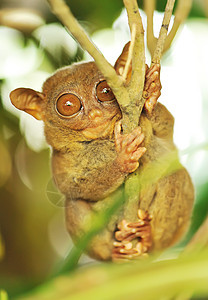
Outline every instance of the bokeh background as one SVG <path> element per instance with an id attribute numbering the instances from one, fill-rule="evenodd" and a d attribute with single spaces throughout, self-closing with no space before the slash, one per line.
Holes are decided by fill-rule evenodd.
<path id="1" fill-rule="evenodd" d="M 89 55 L 85 53 L 59 23 L 55 16 L 51 13 L 47 1 L 37 0 L 0 0 L 0 288 L 7 290 L 8 294 L 12 296 L 22 293 L 43 282 L 53 272 L 54 266 L 63 261 L 72 246 L 71 240 L 66 232 L 64 224 L 64 217 L 63 198 L 53 186 L 50 168 L 50 150 L 45 142 L 42 123 L 22 112 L 17 111 L 10 103 L 9 96 L 10 91 L 18 87 L 28 87 L 41 91 L 41 87 L 45 79 L 58 68 L 82 60 L 90 60 Z M 189 17 L 183 26 L 179 30 L 171 48 L 165 55 L 162 62 L 161 80 L 163 88 L 160 101 L 165 104 L 175 117 L 174 140 L 180 151 L 181 159 L 191 174 L 196 190 L 196 201 L 190 230 L 184 241 L 188 241 L 206 217 L 208 210 L 208 75 L 208 0 L 195 0 Z M 70 0 L 68 3 L 76 17 L 89 33 L 94 41 L 109 61 L 113 64 L 124 46 L 129 39 L 129 32 L 126 14 L 123 10 L 122 0 L 107 1 L 87 0 Z M 164 10 L 166 1 L 160 0 L 157 6 L 158 12 L 155 13 L 155 35 L 159 31 L 162 18 L 160 11 Z M 151 59 L 147 49 L 146 50 L 147 64 Z M 83 256 L 81 263 L 88 262 L 87 258 Z M 146 19 L 142 13 L 145 29 Z M 141 8 L 144 1 L 138 1 Z"/>

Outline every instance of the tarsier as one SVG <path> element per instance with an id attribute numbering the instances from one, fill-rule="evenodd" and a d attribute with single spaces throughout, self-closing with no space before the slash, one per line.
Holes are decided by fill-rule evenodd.
<path id="1" fill-rule="evenodd" d="M 162 156 L 176 150 L 173 140 L 173 131 L 174 119 L 168 110 L 161 104 L 157 102 L 161 87 L 159 75 L 161 70 L 159 64 L 147 69 L 143 95 L 146 100 L 140 119 L 140 125 L 128 134 L 123 134 L 121 122 L 122 114 L 117 101 L 101 72 L 97 68 L 94 62 L 78 63 L 58 70 L 44 82 L 42 92 L 37 92 L 28 88 L 19 88 L 11 92 L 10 97 L 14 106 L 30 114 L 37 119 L 44 121 L 46 141 L 52 146 L 52 170 L 55 181 L 59 189 L 66 197 L 66 222 L 67 228 L 75 243 L 87 232 L 85 221 L 92 211 L 100 212 L 115 192 L 121 190 L 128 175 L 139 168 L 138 176 L 142 176 L 143 169 Z M 126 260 L 139 257 L 148 252 L 164 249 L 179 240 L 188 228 L 194 197 L 193 187 L 189 176 L 183 165 L 179 169 L 167 175 L 159 176 L 158 180 L 147 187 L 141 187 L 138 197 L 138 222 L 128 222 L 122 218 L 121 208 L 116 215 L 113 215 L 107 227 L 94 237 L 87 250 L 89 255 L 99 260 Z M 120 75 L 125 64 L 128 50 L 127 44 L 115 65 L 116 72 Z"/>

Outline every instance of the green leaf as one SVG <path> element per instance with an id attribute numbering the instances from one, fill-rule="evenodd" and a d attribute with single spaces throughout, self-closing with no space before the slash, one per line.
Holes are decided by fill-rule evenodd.
<path id="1" fill-rule="evenodd" d="M 180 258 L 163 261 L 158 261 L 152 262 L 150 259 L 137 261 L 132 263 L 119 265 L 113 264 L 103 264 L 92 267 L 83 268 L 67 276 L 59 276 L 51 281 L 45 286 L 35 292 L 35 294 L 31 294 L 18 298 L 20 300 L 57 300 L 84 300 L 88 299 L 93 300 L 141 299 L 150 300 L 156 300 L 168 299 L 180 295 L 190 295 L 194 294 L 200 296 L 204 295 L 208 296 L 208 252 L 204 251 L 181 256 Z"/>

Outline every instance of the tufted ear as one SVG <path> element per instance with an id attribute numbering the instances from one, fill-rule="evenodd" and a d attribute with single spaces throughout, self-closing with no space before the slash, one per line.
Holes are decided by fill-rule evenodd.
<path id="1" fill-rule="evenodd" d="M 17 88 L 10 93 L 10 98 L 13 105 L 17 108 L 26 112 L 34 117 L 38 120 L 43 120 L 44 118 L 44 94 L 28 88 Z"/>
<path id="2" fill-rule="evenodd" d="M 121 77 L 124 71 L 125 66 L 128 58 L 128 55 L 130 43 L 129 41 L 124 47 L 122 52 L 120 56 L 118 58 L 114 66 L 115 71 L 116 69 L 117 74 L 121 75 Z M 132 69 L 131 64 L 130 64 L 127 75 L 127 83 L 130 80 L 131 76 Z"/>

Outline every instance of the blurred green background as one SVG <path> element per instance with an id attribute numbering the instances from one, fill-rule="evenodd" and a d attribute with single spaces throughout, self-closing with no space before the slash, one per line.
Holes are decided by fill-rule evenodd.
<path id="1" fill-rule="evenodd" d="M 64 220 L 63 198 L 52 186 L 50 166 L 50 151 L 44 139 L 42 123 L 13 108 L 9 100 L 9 92 L 16 87 L 28 87 L 40 90 L 45 79 L 58 68 L 89 57 L 80 49 L 76 43 L 65 31 L 51 12 L 46 2 L 41 0 L 0 0 L 0 182 L 0 288 L 6 289 L 10 296 L 17 295 L 43 282 L 52 272 L 56 264 L 62 261 L 72 245 L 71 241 L 65 229 Z M 208 212 L 208 149 L 208 123 L 207 119 L 208 111 L 208 92 L 207 88 L 208 68 L 207 54 L 208 50 L 208 0 L 195 0 L 189 18 L 178 34 L 172 48 L 164 57 L 161 77 L 163 88 L 161 100 L 170 110 L 174 115 L 176 120 L 175 141 L 181 151 L 181 159 L 191 173 L 196 189 L 196 201 L 191 228 L 185 241 L 189 239 L 201 224 Z M 122 11 L 123 5 L 121 0 L 108 0 L 104 1 L 90 0 L 68 0 L 67 2 L 75 15 L 92 37 L 95 42 L 111 62 L 115 61 L 125 43 L 129 38 L 128 28 L 125 15 Z M 166 1 L 159 0 L 157 7 L 158 11 L 164 9 Z M 144 1 L 138 1 L 141 8 Z M 84 256 L 82 263 L 88 261 Z M 159 14 L 158 21 L 162 20 Z M 150 59 L 147 51 L 147 60 Z"/>

